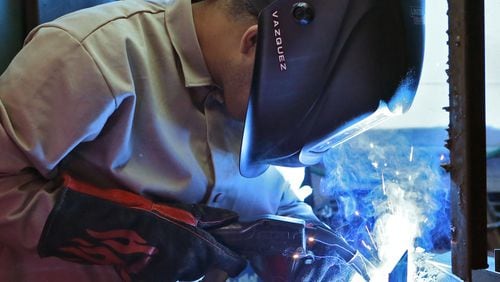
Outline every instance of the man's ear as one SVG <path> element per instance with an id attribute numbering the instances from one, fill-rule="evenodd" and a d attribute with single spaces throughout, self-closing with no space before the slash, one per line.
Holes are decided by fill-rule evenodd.
<path id="1" fill-rule="evenodd" d="M 240 52 L 245 55 L 247 55 L 254 56 L 256 47 L 258 26 L 256 25 L 252 25 L 246 30 L 241 39 L 240 46 Z"/>

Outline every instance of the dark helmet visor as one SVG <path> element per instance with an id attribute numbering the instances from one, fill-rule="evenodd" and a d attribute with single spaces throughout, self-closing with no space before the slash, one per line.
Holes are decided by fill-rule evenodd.
<path id="1" fill-rule="evenodd" d="M 341 143 L 393 116 L 407 111 L 413 101 L 419 81 L 423 61 L 424 31 L 423 20 L 424 0 L 311 0 L 305 1 L 278 0 L 274 1 L 255 1 L 256 8 L 264 7 L 260 13 L 256 58 L 250 97 L 245 123 L 240 159 L 240 174 L 249 177 L 258 176 L 271 164 L 286 166 L 302 166 L 316 164 L 328 149 Z"/>

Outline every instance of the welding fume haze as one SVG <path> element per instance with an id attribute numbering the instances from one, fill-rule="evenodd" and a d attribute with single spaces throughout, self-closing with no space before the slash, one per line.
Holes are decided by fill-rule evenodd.
<path id="1" fill-rule="evenodd" d="M 370 274 L 372 281 L 387 281 L 387 277 L 405 251 L 409 251 L 408 281 L 438 281 L 431 279 L 433 268 L 425 259 L 432 257 L 432 252 L 443 252 L 449 250 L 449 208 L 448 197 L 449 177 L 440 165 L 448 160 L 447 152 L 440 142 L 444 136 L 444 129 L 420 130 L 377 130 L 363 134 L 354 139 L 331 150 L 325 155 L 324 162 L 325 173 L 319 189 L 315 193 L 315 205 L 318 209 L 318 214 L 355 247 L 376 266 L 375 272 Z M 353 281 L 362 281 L 361 277 L 353 277 Z"/>

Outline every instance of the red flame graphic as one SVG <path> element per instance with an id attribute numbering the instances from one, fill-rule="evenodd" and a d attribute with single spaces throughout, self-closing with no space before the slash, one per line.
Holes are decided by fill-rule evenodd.
<path id="1" fill-rule="evenodd" d="M 72 246 L 61 247 L 60 251 L 75 256 L 70 260 L 82 263 L 87 263 L 99 265 L 112 265 L 116 267 L 120 275 L 124 281 L 131 281 L 129 273 L 138 273 L 146 267 L 154 256 L 159 251 L 156 247 L 148 245 L 146 241 L 138 234 L 132 230 L 115 230 L 100 232 L 87 229 L 87 234 L 94 239 L 90 242 L 81 238 L 75 238 L 71 240 Z M 139 259 L 131 263 L 125 260 L 126 255 L 132 254 L 136 255 L 139 254 L 143 256 Z"/>

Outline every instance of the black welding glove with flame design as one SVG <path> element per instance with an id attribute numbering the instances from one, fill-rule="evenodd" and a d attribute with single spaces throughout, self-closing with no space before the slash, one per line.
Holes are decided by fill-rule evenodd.
<path id="1" fill-rule="evenodd" d="M 232 211 L 199 205 L 176 204 L 172 205 L 156 203 L 133 193 L 117 189 L 101 189 L 78 181 L 65 175 L 62 191 L 45 224 L 38 246 L 38 251 L 41 257 L 54 256 L 77 263 L 114 266 L 123 281 L 162 281 L 195 280 L 200 278 L 210 269 L 222 269 L 231 276 L 237 276 L 246 266 L 246 261 L 238 255 L 219 243 L 203 229 L 223 226 L 237 220 L 238 215 Z"/>

